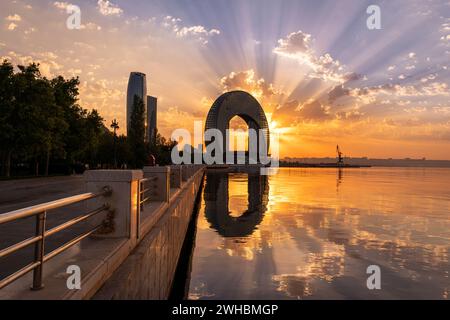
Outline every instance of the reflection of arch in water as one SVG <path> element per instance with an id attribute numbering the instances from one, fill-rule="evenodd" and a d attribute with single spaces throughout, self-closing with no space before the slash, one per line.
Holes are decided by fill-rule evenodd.
<path id="1" fill-rule="evenodd" d="M 216 229 L 221 236 L 228 237 L 244 237 L 252 234 L 258 224 L 260 224 L 267 209 L 269 185 L 267 176 L 263 176 L 254 174 L 248 174 L 248 208 L 240 217 L 232 217 L 229 213 L 229 194 L 228 190 L 229 182 L 229 177 L 227 173 L 208 173 L 206 177 L 206 183 L 204 195 L 205 205 L 205 215 L 212 228 Z"/>

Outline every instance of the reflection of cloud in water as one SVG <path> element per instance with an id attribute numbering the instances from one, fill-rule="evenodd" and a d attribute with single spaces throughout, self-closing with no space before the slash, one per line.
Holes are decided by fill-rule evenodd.
<path id="1" fill-rule="evenodd" d="M 278 291 L 283 291 L 288 295 L 292 297 L 301 298 L 311 295 L 314 289 L 311 283 L 316 280 L 323 280 L 331 283 L 336 277 L 344 276 L 345 258 L 345 250 L 343 246 L 327 243 L 322 248 L 320 253 L 308 253 L 301 265 L 297 266 L 297 272 L 294 274 L 282 274 L 273 276 L 273 280 L 279 283 Z"/>
<path id="2" fill-rule="evenodd" d="M 189 292 L 188 299 L 191 300 L 198 300 L 206 298 L 211 298 L 215 296 L 215 294 L 213 293 L 208 293 L 206 283 L 203 282 L 198 285 L 192 288 L 191 287 L 191 292 Z"/>
<path id="3" fill-rule="evenodd" d="M 415 171 L 400 172 L 407 169 L 373 169 L 347 171 L 339 179 L 339 189 L 336 191 L 336 174 L 334 170 L 296 170 L 282 169 L 278 175 L 270 177 L 270 187 L 256 189 L 265 191 L 252 198 L 242 194 L 251 191 L 242 175 L 235 181 L 231 175 L 224 195 L 230 194 L 234 200 L 228 201 L 221 199 L 223 206 L 218 206 L 211 194 L 205 196 L 205 215 L 210 227 L 218 231 L 214 236 L 209 229 L 201 229 L 205 236 L 220 242 L 215 253 L 210 251 L 210 259 L 222 259 L 215 264 L 217 274 L 230 263 L 237 264 L 255 276 L 265 274 L 260 286 L 253 289 L 246 287 L 247 297 L 260 296 L 262 291 L 269 297 L 280 298 L 275 292 L 282 293 L 291 298 L 311 297 L 371 297 L 365 286 L 367 265 L 374 264 L 381 266 L 385 281 L 381 295 L 387 298 L 446 298 L 450 287 L 448 274 L 450 239 L 450 193 L 442 188 L 450 174 L 427 170 L 427 177 L 421 180 L 414 177 Z M 245 199 L 253 208 L 258 208 L 257 200 L 264 210 L 252 216 L 244 214 L 240 215 L 245 228 L 227 213 L 242 210 Z M 202 279 L 211 285 L 209 291 L 216 292 L 213 273 L 210 278 Z M 264 261 L 273 261 L 273 268 L 266 270 Z M 226 219 L 218 219 L 216 215 L 225 215 Z M 238 287 L 234 297 L 240 298 Z M 224 190 L 216 187 L 211 190 Z"/>

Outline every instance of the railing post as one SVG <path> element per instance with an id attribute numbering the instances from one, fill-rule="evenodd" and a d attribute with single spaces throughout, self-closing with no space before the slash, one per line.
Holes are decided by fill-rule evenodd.
<path id="1" fill-rule="evenodd" d="M 136 238 L 139 239 L 140 237 L 140 229 L 141 211 L 141 192 L 144 187 L 141 181 L 138 181 L 137 201 L 136 218 Z"/>
<path id="2" fill-rule="evenodd" d="M 33 290 L 41 290 L 44 286 L 42 282 L 43 274 L 43 269 L 45 249 L 45 236 L 46 220 L 46 216 L 47 212 L 45 211 L 37 215 L 36 216 L 36 222 L 35 237 L 41 237 L 40 241 L 35 243 L 34 254 L 34 261 L 40 263 L 33 271 L 33 284 L 31 288 Z"/>
<path id="3" fill-rule="evenodd" d="M 136 239 L 137 224 L 138 202 L 139 180 L 143 179 L 143 172 L 140 170 L 94 170 L 90 171 L 86 171 L 84 175 L 87 192 L 98 192 L 105 186 L 109 186 L 112 190 L 112 194 L 107 198 L 98 198 L 86 201 L 87 210 L 92 210 L 108 202 L 110 207 L 104 228 L 98 231 L 95 235 L 96 237 L 115 238 L 127 237 L 132 239 Z M 99 215 L 90 219 L 91 226 L 95 226 L 105 221 L 104 215 Z"/>
<path id="4" fill-rule="evenodd" d="M 182 181 L 187 181 L 189 178 L 189 169 L 188 165 L 182 165 Z"/>
<path id="5" fill-rule="evenodd" d="M 143 171 L 144 175 L 144 178 L 149 178 L 156 177 L 156 180 L 148 182 L 150 189 L 149 193 L 151 201 L 158 201 L 169 202 L 170 196 L 170 167 L 144 167 Z"/>
<path id="6" fill-rule="evenodd" d="M 174 165 L 170 166 L 170 187 L 173 188 L 181 188 L 182 182 L 182 166 L 180 165 Z"/>

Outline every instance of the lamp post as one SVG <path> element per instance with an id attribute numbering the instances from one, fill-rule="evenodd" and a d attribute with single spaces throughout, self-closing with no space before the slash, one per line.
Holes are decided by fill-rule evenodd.
<path id="1" fill-rule="evenodd" d="M 116 119 L 114 119 L 111 124 L 111 128 L 113 128 L 114 136 L 114 147 L 113 145 L 114 151 L 114 169 L 117 169 L 117 149 L 116 144 L 117 136 L 116 131 L 120 128 Z"/>

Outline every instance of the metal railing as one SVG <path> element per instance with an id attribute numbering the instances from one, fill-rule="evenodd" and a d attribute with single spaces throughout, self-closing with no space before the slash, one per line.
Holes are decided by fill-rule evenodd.
<path id="1" fill-rule="evenodd" d="M 4 214 L 0 214 L 0 225 L 28 217 L 35 216 L 36 220 L 35 236 L 0 250 L 0 259 L 9 255 L 19 250 L 34 244 L 34 261 L 0 281 L 0 290 L 23 276 L 33 270 L 33 279 L 32 290 L 38 290 L 43 288 L 43 269 L 44 263 L 78 243 L 100 229 L 103 225 L 103 223 L 78 236 L 47 254 L 45 254 L 45 242 L 46 238 L 94 216 L 101 212 L 109 209 L 109 205 L 105 204 L 85 214 L 70 220 L 51 229 L 46 230 L 47 212 L 51 210 L 103 196 L 109 196 L 112 192 L 111 187 L 105 186 L 101 192 L 95 193 L 85 193 L 30 207 L 9 212 Z"/>
<path id="2" fill-rule="evenodd" d="M 140 228 L 141 212 L 143 209 L 145 204 L 150 201 L 150 197 L 149 193 L 151 190 L 150 186 L 147 185 L 151 182 L 155 182 L 157 179 L 157 177 L 149 177 L 151 178 L 146 178 L 139 180 L 138 186 L 137 199 L 137 217 L 136 226 L 137 230 L 136 235 L 138 239 L 140 236 Z"/>

